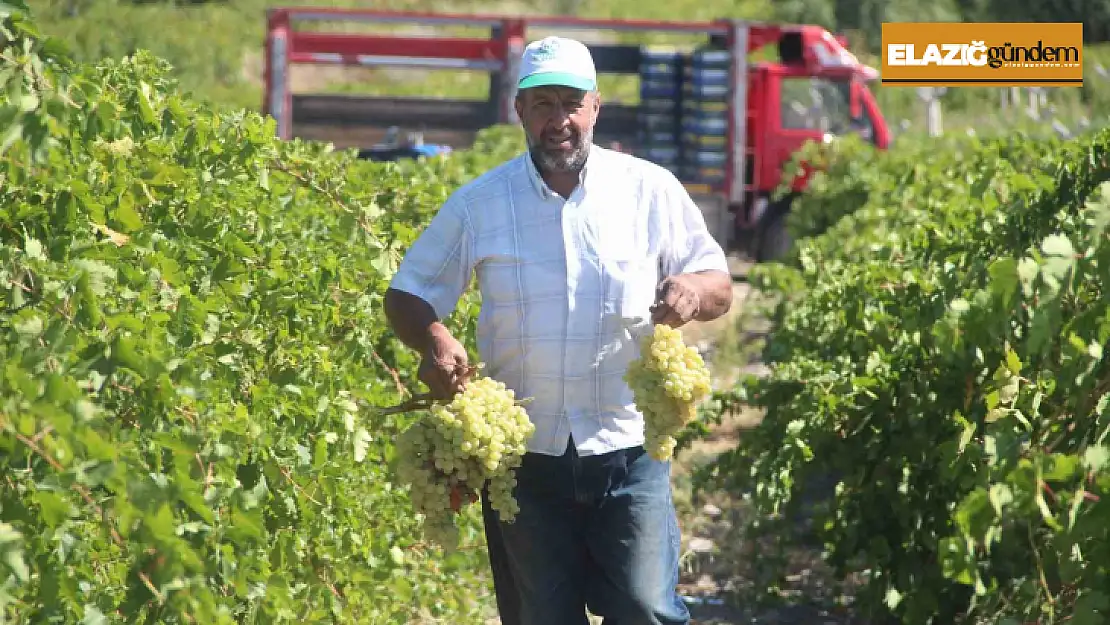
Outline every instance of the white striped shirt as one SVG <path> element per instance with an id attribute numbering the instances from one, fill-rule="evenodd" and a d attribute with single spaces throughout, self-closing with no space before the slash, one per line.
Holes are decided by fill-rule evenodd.
<path id="1" fill-rule="evenodd" d="M 502 381 L 521 398 L 532 398 L 526 409 L 536 427 L 528 451 L 557 456 L 565 452 L 571 434 L 580 455 L 594 455 L 644 443 L 643 420 L 622 377 L 638 350 L 636 338 L 626 329 L 638 318 L 647 320 L 661 276 L 708 270 L 730 271 L 721 247 L 710 235 L 699 209 L 674 174 L 648 161 L 593 145 L 580 184 L 566 201 L 546 186 L 526 152 L 455 190 L 410 249 L 390 285 L 427 301 L 442 320 L 452 313 L 475 272 L 482 300 L 476 339 L 485 374 Z"/>

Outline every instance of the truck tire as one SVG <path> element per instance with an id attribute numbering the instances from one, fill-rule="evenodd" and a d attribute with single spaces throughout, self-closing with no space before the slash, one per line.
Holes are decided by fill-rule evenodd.
<path id="1" fill-rule="evenodd" d="M 757 246 L 756 260 L 761 263 L 774 262 L 783 259 L 790 251 L 793 243 L 789 235 L 786 225 L 786 218 L 789 211 L 784 208 L 776 207 L 760 225 Z"/>

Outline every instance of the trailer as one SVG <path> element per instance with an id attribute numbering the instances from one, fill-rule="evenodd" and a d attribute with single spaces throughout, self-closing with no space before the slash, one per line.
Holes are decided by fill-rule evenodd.
<path id="1" fill-rule="evenodd" d="M 516 76 L 525 44 L 540 31 L 579 38 L 590 48 L 599 75 L 635 76 L 639 82 L 638 102 L 614 102 L 604 96 L 594 142 L 635 154 L 672 170 L 701 208 L 714 237 L 728 250 L 741 250 L 759 262 L 779 258 L 789 247 L 784 222 L 792 198 L 805 187 L 809 172 L 789 181 L 793 193 L 776 202 L 772 195 L 783 179 L 783 165 L 808 141 L 831 141 L 838 135 L 856 132 L 881 149 L 888 148 L 892 135 L 868 86 L 879 74 L 849 52 L 845 40 L 815 25 L 757 23 L 729 18 L 705 22 L 405 12 L 311 7 L 269 9 L 264 64 L 264 112 L 275 119 L 279 136 L 333 142 L 337 147 L 367 150 L 399 132 L 420 132 L 424 141 L 451 149 L 466 149 L 480 130 L 494 125 L 519 123 L 513 104 Z M 404 97 L 292 92 L 290 68 L 301 65 L 470 71 L 489 75 L 489 86 L 482 98 Z M 696 41 L 688 47 L 614 43 L 619 33 L 667 33 L 692 37 Z M 336 32 L 310 26 L 321 23 L 386 26 L 376 32 Z M 479 37 L 425 33 L 434 28 L 478 30 Z M 777 50 L 776 60 L 752 60 L 773 45 Z"/>

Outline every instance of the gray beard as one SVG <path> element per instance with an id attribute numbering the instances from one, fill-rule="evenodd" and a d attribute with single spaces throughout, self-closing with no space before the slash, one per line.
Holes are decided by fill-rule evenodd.
<path id="1" fill-rule="evenodd" d="M 570 154 L 564 155 L 557 153 L 551 153 L 544 150 L 541 141 L 532 138 L 530 134 L 525 133 L 530 155 L 540 170 L 553 173 L 576 173 L 582 170 L 586 163 L 593 137 L 593 132 L 591 130 L 580 135 L 578 144 Z"/>

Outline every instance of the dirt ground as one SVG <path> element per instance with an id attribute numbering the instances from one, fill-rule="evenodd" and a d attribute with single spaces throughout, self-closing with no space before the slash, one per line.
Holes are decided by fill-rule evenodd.
<path id="1" fill-rule="evenodd" d="M 692 625 L 734 625 L 756 623 L 763 625 L 843 625 L 860 622 L 851 617 L 845 605 L 851 602 L 823 565 L 819 548 L 793 549 L 775 555 L 788 563 L 786 579 L 774 579 L 766 565 L 773 541 L 766 536 L 757 540 L 765 549 L 757 556 L 753 554 L 754 538 L 742 536 L 742 527 L 753 511 L 744 501 L 723 492 L 703 493 L 695 499 L 691 486 L 691 475 L 695 468 L 736 445 L 744 431 L 759 424 L 763 414 L 750 409 L 725 419 L 708 437 L 697 441 L 675 457 L 673 485 L 682 535 L 683 561 L 679 591 L 687 599 L 693 618 Z M 763 301 L 744 279 L 751 264 L 734 259 L 734 303 L 727 315 L 711 323 L 692 324 L 683 330 L 687 343 L 702 347 L 713 368 L 715 387 L 730 388 L 742 374 L 763 374 L 767 368 L 759 361 L 759 350 L 768 327 L 759 313 Z M 764 592 L 768 586 L 778 587 L 776 592 Z"/>

